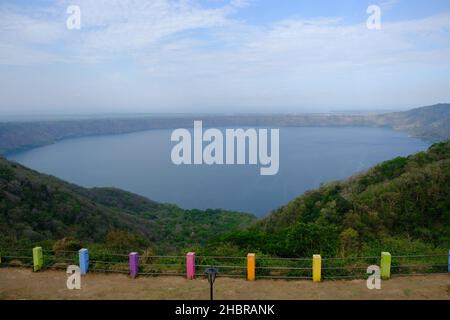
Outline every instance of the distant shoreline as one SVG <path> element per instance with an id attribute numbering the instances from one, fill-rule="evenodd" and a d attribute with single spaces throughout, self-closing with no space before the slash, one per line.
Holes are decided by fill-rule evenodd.
<path id="1" fill-rule="evenodd" d="M 436 142 L 450 139 L 450 104 L 440 104 L 432 106 L 419 108 L 408 111 L 375 115 L 312 114 L 304 115 L 273 114 L 259 115 L 224 115 L 220 116 L 206 115 L 202 118 L 205 127 L 261 126 L 282 127 L 352 127 L 356 126 L 367 127 L 384 127 L 408 133 L 411 137 L 418 138 L 428 142 Z M 6 122 L 0 123 L 0 154 L 5 155 L 47 145 L 70 138 L 109 135 L 139 132 L 156 129 L 174 129 L 192 126 L 193 120 L 199 120 L 200 115 L 181 117 L 154 117 L 126 118 L 108 118 L 77 120 L 64 120 L 20 122 Z"/>

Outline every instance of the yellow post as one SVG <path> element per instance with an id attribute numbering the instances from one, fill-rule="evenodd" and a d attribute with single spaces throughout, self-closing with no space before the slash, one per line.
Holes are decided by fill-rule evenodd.
<path id="1" fill-rule="evenodd" d="M 33 262 L 34 270 L 35 272 L 42 269 L 43 265 L 43 256 L 42 247 L 36 247 L 34 248 L 33 249 Z"/>
<path id="2" fill-rule="evenodd" d="M 321 280 L 321 256 L 319 255 L 313 255 L 313 263 L 312 267 L 313 275 L 313 282 L 320 282 Z"/>
<path id="3" fill-rule="evenodd" d="M 250 281 L 254 281 L 255 279 L 255 265 L 256 255 L 253 253 L 248 253 L 247 258 L 247 280 Z"/>

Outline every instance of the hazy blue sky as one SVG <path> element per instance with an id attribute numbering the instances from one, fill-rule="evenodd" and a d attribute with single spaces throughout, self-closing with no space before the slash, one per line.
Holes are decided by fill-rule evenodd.
<path id="1" fill-rule="evenodd" d="M 39 1 L 1 0 L 0 5 L 0 113 L 17 113 L 186 112 L 292 112 L 355 109 L 379 109 L 406 108 L 450 101 L 450 0 L 341 0 L 176 0 L 77 0 Z M 367 7 L 372 4 L 379 5 L 382 10 L 382 30 L 367 30 Z M 73 4 L 81 7 L 81 30 L 66 29 L 67 7 Z"/>

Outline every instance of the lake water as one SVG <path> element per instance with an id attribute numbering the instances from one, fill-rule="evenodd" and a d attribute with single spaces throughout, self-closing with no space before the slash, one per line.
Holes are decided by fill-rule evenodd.
<path id="1" fill-rule="evenodd" d="M 350 127 L 342 128 L 302 127 L 300 128 L 280 128 L 280 164 L 279 173 L 274 176 L 261 176 L 257 165 L 231 166 L 176 166 L 171 161 L 170 154 L 174 143 L 170 142 L 171 130 L 155 130 L 129 134 L 80 138 L 62 141 L 55 144 L 19 153 L 9 155 L 8 158 L 34 169 L 86 187 L 116 187 L 142 195 L 159 202 L 173 203 L 185 208 L 221 208 L 254 213 L 261 216 L 284 204 L 308 190 L 318 187 L 323 182 L 345 178 L 385 160 L 425 150 L 430 144 L 410 137 L 405 134 L 387 129 Z"/>

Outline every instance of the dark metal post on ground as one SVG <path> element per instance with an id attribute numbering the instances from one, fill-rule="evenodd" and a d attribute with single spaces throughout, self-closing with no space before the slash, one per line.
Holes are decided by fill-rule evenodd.
<path id="1" fill-rule="evenodd" d="M 210 299 L 212 302 L 213 298 L 213 287 L 217 273 L 218 273 L 218 269 L 216 268 L 211 267 L 211 268 L 206 269 L 205 272 L 206 273 L 208 277 L 208 281 L 210 285 Z"/>
<path id="2" fill-rule="evenodd" d="M 210 282 L 210 299 L 211 301 L 214 300 L 213 297 L 213 284 L 214 283 Z"/>

